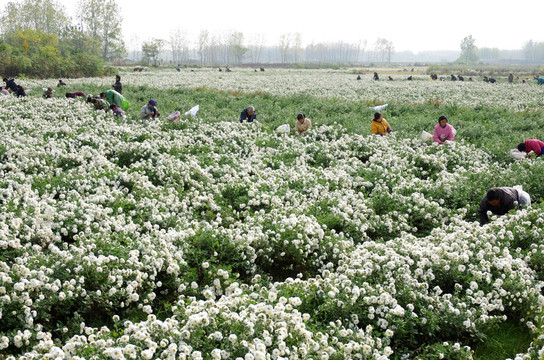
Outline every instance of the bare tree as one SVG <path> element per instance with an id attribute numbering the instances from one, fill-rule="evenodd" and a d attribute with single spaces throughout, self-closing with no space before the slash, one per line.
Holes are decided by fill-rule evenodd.
<path id="1" fill-rule="evenodd" d="M 301 59 L 302 55 L 302 35 L 298 32 L 296 32 L 293 36 L 293 47 L 294 63 L 296 64 Z"/>
<path id="2" fill-rule="evenodd" d="M 172 61 L 175 63 L 179 63 L 185 60 L 185 56 L 188 50 L 188 46 L 187 31 L 179 28 L 174 30 L 170 34 L 169 43 L 172 53 Z"/>
<path id="3" fill-rule="evenodd" d="M 375 54 L 380 62 L 386 62 L 386 61 L 390 63 L 391 57 L 394 51 L 394 47 L 392 42 L 386 39 L 380 38 L 378 38 L 374 45 L 374 50 Z"/>
<path id="4" fill-rule="evenodd" d="M 285 64 L 286 63 L 288 62 L 288 57 L 290 46 L 292 39 L 292 35 L 291 33 L 281 34 L 278 47 L 280 52 L 281 60 L 281 62 Z"/>
<path id="5" fill-rule="evenodd" d="M 250 37 L 249 48 L 251 56 L 252 61 L 253 63 L 257 63 L 261 62 L 262 55 L 265 42 L 265 35 L 261 33 L 257 33 L 259 34 L 254 34 Z"/>
<path id="6" fill-rule="evenodd" d="M 125 46 L 122 37 L 121 28 L 122 18 L 120 9 L 115 0 L 79 0 L 78 4 L 79 10 L 79 19 L 84 32 L 99 41 L 101 45 L 103 58 L 109 60 L 123 56 L 126 52 Z"/>
<path id="7" fill-rule="evenodd" d="M 384 46 L 387 58 L 387 61 L 390 65 L 391 61 L 391 58 L 394 53 L 394 46 L 391 40 L 386 40 Z"/>
<path id="8" fill-rule="evenodd" d="M 204 65 L 205 59 L 205 53 L 209 45 L 209 32 L 206 30 L 201 30 L 198 39 L 198 52 L 200 59 L 200 63 Z"/>

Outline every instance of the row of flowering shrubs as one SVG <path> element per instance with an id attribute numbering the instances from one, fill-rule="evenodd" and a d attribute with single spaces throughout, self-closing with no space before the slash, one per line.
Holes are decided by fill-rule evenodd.
<path id="1" fill-rule="evenodd" d="M 315 126 L 306 136 L 277 135 L 258 124 L 247 125 L 192 119 L 170 124 L 159 121 L 146 125 L 132 119 L 122 124 L 75 101 L 0 98 L 0 105 L 0 243 L 0 354 L 28 358 L 116 358 L 247 359 L 318 358 L 325 359 L 418 357 L 467 359 L 488 328 L 507 320 L 523 324 L 536 338 L 524 356 L 537 356 L 544 344 L 539 338 L 543 307 L 544 227 L 541 205 L 496 219 L 483 228 L 475 221 L 478 202 L 488 187 L 521 184 L 539 202 L 544 190 L 537 176 L 543 169 L 539 161 L 503 165 L 492 161 L 484 151 L 462 142 L 439 146 L 399 137 L 373 137 L 346 133 L 341 127 Z"/>

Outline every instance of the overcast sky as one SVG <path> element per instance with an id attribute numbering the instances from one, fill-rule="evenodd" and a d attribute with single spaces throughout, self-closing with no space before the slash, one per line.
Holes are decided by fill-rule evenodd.
<path id="1" fill-rule="evenodd" d="M 264 34 L 267 45 L 278 45 L 281 34 L 298 32 L 302 34 L 303 46 L 315 42 L 328 42 L 341 41 L 350 42 L 367 41 L 367 48 L 371 48 L 378 37 L 392 41 L 396 51 L 410 50 L 414 52 L 429 50 L 460 50 L 460 43 L 465 36 L 472 35 L 478 47 L 496 47 L 500 49 L 520 49 L 527 40 L 544 41 L 544 33 L 539 16 L 544 13 L 544 0 L 525 0 L 511 1 L 504 5 L 500 1 L 460 0 L 448 2 L 437 0 L 383 0 L 379 1 L 347 0 L 322 1 L 292 0 L 259 1 L 241 0 L 221 1 L 209 0 L 117 0 L 123 20 L 122 25 L 125 41 L 128 47 L 141 47 L 141 42 L 156 38 L 168 39 L 172 30 L 177 29 L 185 30 L 191 41 L 196 42 L 198 34 L 203 29 L 213 33 L 239 31 L 244 34 L 246 41 L 254 34 Z M 75 16 L 75 0 L 58 0 L 71 16 Z"/>

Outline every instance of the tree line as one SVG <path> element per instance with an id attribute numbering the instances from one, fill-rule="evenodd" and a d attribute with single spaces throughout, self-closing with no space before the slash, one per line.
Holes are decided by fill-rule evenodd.
<path id="1" fill-rule="evenodd" d="M 329 43 L 316 42 L 303 46 L 301 33 L 287 33 L 281 34 L 276 45 L 267 45 L 264 34 L 251 34 L 248 38 L 241 32 L 235 31 L 220 33 L 212 33 L 207 30 L 201 30 L 195 39 L 190 39 L 185 30 L 177 29 L 171 32 L 168 39 L 154 39 L 144 42 L 140 51 L 134 51 L 128 56 L 131 60 L 140 61 L 148 65 L 155 65 L 159 63 L 166 63 L 181 64 L 194 63 L 202 65 L 211 65 L 224 64 L 231 65 L 267 63 L 293 64 L 304 63 L 361 63 L 365 62 L 390 63 L 394 52 L 394 47 L 392 42 L 386 39 L 378 38 L 374 44 L 368 48 L 366 40 L 353 43 L 341 41 Z"/>
<path id="2" fill-rule="evenodd" d="M 6 76 L 22 75 L 45 78 L 57 77 L 99 76 L 104 74 L 106 64 L 121 61 L 128 55 L 129 59 L 145 65 L 173 64 L 230 65 L 269 63 L 291 64 L 310 63 L 350 64 L 434 61 L 438 59 L 424 60 L 408 52 L 397 53 L 391 40 L 379 38 L 371 45 L 365 40 L 351 43 L 343 41 L 331 42 L 313 42 L 304 46 L 301 33 L 282 33 L 274 46 L 267 44 L 264 34 L 251 34 L 248 38 L 244 33 L 236 31 L 214 33 L 202 29 L 195 39 L 189 37 L 186 30 L 178 29 L 171 31 L 168 39 L 149 39 L 142 42 L 136 37 L 131 43 L 131 53 L 127 52 L 122 36 L 122 18 L 120 9 L 115 0 L 77 0 L 78 14 L 76 19 L 70 18 L 56 0 L 28 0 L 16 1 L 10 0 L 0 12 L 0 72 Z M 438 60 L 465 64 L 486 63 L 498 63 L 505 59 L 527 64 L 544 64 L 544 42 L 527 41 L 521 50 L 502 50 L 495 48 L 478 48 L 473 37 L 467 35 L 460 44 L 461 54 L 457 59 L 442 58 Z"/>
<path id="3" fill-rule="evenodd" d="M 97 76 L 104 75 L 105 63 L 123 57 L 126 52 L 121 33 L 121 21 L 120 10 L 115 0 L 78 0 L 78 19 L 71 19 L 60 4 L 54 0 L 25 0 L 21 2 L 8 1 L 0 15 L 0 27 L 2 35 L 0 39 L 0 72 L 6 76 L 22 75 L 42 78 L 63 77 Z"/>

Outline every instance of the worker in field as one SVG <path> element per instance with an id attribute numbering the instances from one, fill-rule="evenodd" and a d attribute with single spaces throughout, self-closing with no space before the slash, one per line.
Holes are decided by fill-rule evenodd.
<path id="1" fill-rule="evenodd" d="M 68 92 L 65 94 L 66 98 L 72 98 L 72 99 L 76 97 L 84 97 L 85 95 L 86 94 L 80 91 L 76 91 L 74 92 Z"/>
<path id="2" fill-rule="evenodd" d="M 387 135 L 392 133 L 392 130 L 389 124 L 386 119 L 384 119 L 382 114 L 380 112 L 376 112 L 374 115 L 374 119 L 372 120 L 370 128 L 372 134 L 382 136 Z"/>
<path id="3" fill-rule="evenodd" d="M 240 118 L 240 123 L 242 123 L 246 120 L 249 124 L 250 123 L 257 120 L 257 116 L 255 110 L 256 109 L 252 106 L 248 106 L 248 107 L 244 109 L 241 113 Z"/>
<path id="4" fill-rule="evenodd" d="M 43 97 L 47 99 L 53 97 L 53 89 L 49 87 L 44 90 Z"/>
<path id="5" fill-rule="evenodd" d="M 523 142 L 519 143 L 517 147 L 518 151 L 527 153 L 528 155 L 531 151 L 537 156 L 541 156 L 544 151 L 544 142 L 541 141 L 537 139 L 530 139 Z"/>
<path id="6" fill-rule="evenodd" d="M 373 80 L 378 81 L 379 81 L 379 77 L 376 71 L 375 73 L 374 71 Z"/>
<path id="7" fill-rule="evenodd" d="M 130 103 L 125 99 L 123 95 L 114 90 L 108 90 L 105 92 L 100 93 L 100 98 L 107 100 L 110 104 L 114 103 L 119 107 L 125 111 L 130 107 Z"/>
<path id="8" fill-rule="evenodd" d="M 141 109 L 140 116 L 142 120 L 150 120 L 160 116 L 160 113 L 157 107 L 158 104 L 156 100 L 152 99 L 150 99 L 146 105 L 144 105 Z"/>
<path id="9" fill-rule="evenodd" d="M 122 94 L 122 86 L 121 79 L 120 75 L 116 75 L 115 77 L 116 81 L 115 82 L 112 86 L 114 90 L 120 94 Z"/>
<path id="10" fill-rule="evenodd" d="M 455 131 L 453 127 L 448 123 L 447 117 L 443 115 L 438 118 L 438 124 L 434 128 L 433 141 L 439 143 L 437 144 L 442 144 L 446 141 L 454 141 L 455 135 Z"/>
<path id="11" fill-rule="evenodd" d="M 17 89 L 17 85 L 14 79 L 3 78 L 3 80 L 6 84 L 5 88 L 6 88 L 11 90 L 11 92 L 16 93 Z"/>
<path id="12" fill-rule="evenodd" d="M 518 209 L 522 206 L 531 206 L 531 199 L 528 193 L 524 191 L 519 187 L 497 187 L 489 189 L 482 199 L 478 209 L 479 218 L 482 225 L 489 223 L 489 220 L 487 212 L 489 211 L 497 215 L 503 215 L 514 209 Z"/>
<path id="13" fill-rule="evenodd" d="M 110 104 L 110 109 L 112 110 L 114 117 L 116 117 L 118 116 L 124 119 L 126 119 L 126 115 L 124 111 L 115 104 Z"/>
<path id="14" fill-rule="evenodd" d="M 26 97 L 26 91 L 22 85 L 17 85 L 14 94 L 18 97 Z"/>
<path id="15" fill-rule="evenodd" d="M 301 113 L 297 115 L 297 120 L 295 124 L 295 133 L 298 135 L 302 134 L 309 130 L 311 127 L 311 120 L 308 118 L 306 118 L 305 114 Z"/>
<path id="16" fill-rule="evenodd" d="M 87 101 L 89 102 L 93 105 L 95 110 L 102 110 L 106 112 L 109 112 L 110 108 L 110 105 L 105 99 L 101 98 L 92 97 Z"/>

